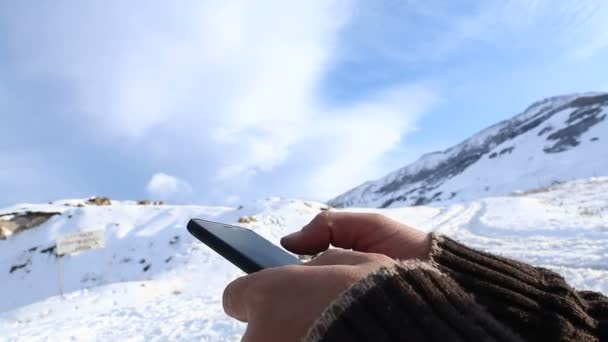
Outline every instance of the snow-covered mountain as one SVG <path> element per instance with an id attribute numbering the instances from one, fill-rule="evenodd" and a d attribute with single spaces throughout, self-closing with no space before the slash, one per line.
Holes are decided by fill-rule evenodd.
<path id="1" fill-rule="evenodd" d="M 272 198 L 235 208 L 188 205 L 140 205 L 131 201 L 113 201 L 107 205 L 86 204 L 83 200 L 56 201 L 51 204 L 21 204 L 0 210 L 0 221 L 11 222 L 46 216 L 45 222 L 14 233 L 0 241 L 0 340 L 47 340 L 58 341 L 71 340 L 238 341 L 245 326 L 227 317 L 222 311 L 221 296 L 225 284 L 243 273 L 187 233 L 184 225 L 192 216 L 236 224 L 240 217 L 249 223 L 242 223 L 275 243 L 285 234 L 297 230 L 325 208 L 321 203 Z M 424 230 L 446 234 L 475 247 L 554 269 L 564 275 L 576 288 L 608 292 L 608 177 L 571 182 L 529 192 L 454 204 L 449 206 L 423 206 L 386 209 L 348 209 L 360 211 L 375 211 Z M 54 253 L 55 239 L 65 233 L 98 229 L 105 230 L 106 248 L 63 257 L 59 260 Z M 59 296 L 59 262 L 66 295 Z"/>
<path id="2" fill-rule="evenodd" d="M 569 180 L 608 175 L 608 93 L 587 93 L 549 98 L 533 104 L 522 113 L 509 120 L 501 122 L 478 133 L 461 143 L 444 151 L 427 154 L 414 163 L 391 173 L 379 180 L 367 182 L 329 201 L 330 205 L 336 207 L 378 207 L 382 208 L 443 202 L 448 203 L 510 193 L 516 191 L 538 188 Z"/>

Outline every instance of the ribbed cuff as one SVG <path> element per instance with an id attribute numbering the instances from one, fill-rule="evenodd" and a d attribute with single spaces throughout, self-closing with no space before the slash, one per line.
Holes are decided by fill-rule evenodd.
<path id="1" fill-rule="evenodd" d="M 329 306 L 307 334 L 304 341 L 470 341 L 520 341 L 518 337 L 493 318 L 451 279 L 439 271 L 429 263 L 416 260 L 400 261 L 393 268 L 383 268 L 353 285 Z"/>
<path id="2" fill-rule="evenodd" d="M 600 326 L 597 320 L 589 314 L 589 305 L 576 291 L 569 286 L 561 276 L 547 269 L 533 267 L 524 263 L 469 248 L 447 237 L 434 235 L 430 258 L 430 262 L 442 272 L 454 279 L 465 291 L 474 295 L 477 303 L 481 305 L 497 319 L 528 340 L 559 341 L 567 340 L 586 341 L 597 341 Z"/>

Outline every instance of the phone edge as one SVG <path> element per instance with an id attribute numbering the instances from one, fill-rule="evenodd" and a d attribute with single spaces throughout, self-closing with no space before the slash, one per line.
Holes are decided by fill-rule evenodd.
<path id="1" fill-rule="evenodd" d="M 201 225 L 196 222 L 197 220 L 210 222 L 213 223 L 218 223 L 216 222 L 193 218 L 188 221 L 187 228 L 188 232 L 201 242 L 228 261 L 246 273 L 249 274 L 262 270 L 263 268 L 251 260 L 243 256 L 241 252 L 234 248 L 223 240 L 214 235 L 208 231 Z"/>

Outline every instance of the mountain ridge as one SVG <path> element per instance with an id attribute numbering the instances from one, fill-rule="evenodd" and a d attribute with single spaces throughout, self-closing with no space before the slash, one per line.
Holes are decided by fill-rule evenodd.
<path id="1" fill-rule="evenodd" d="M 461 186 L 443 186 L 464 173 L 486 156 L 490 159 L 496 159 L 514 153 L 515 146 L 505 146 L 509 141 L 530 139 L 533 132 L 537 141 L 529 147 L 542 146 L 542 154 L 549 155 L 556 155 L 570 151 L 582 144 L 582 136 L 602 122 L 600 134 L 591 137 L 590 141 L 605 145 L 605 141 L 600 141 L 600 135 L 605 137 L 608 130 L 605 119 L 608 112 L 608 93 L 594 92 L 582 93 L 550 97 L 533 103 L 522 112 L 510 119 L 499 122 L 484 129 L 458 144 L 444 150 L 425 154 L 413 163 L 394 171 L 375 181 L 368 181 L 327 202 L 334 207 L 369 206 L 385 208 L 395 204 L 408 205 L 418 205 L 462 199 L 467 200 L 474 199 L 478 190 L 465 184 Z M 557 182 L 599 175 L 594 173 L 608 174 L 608 165 L 598 165 L 591 172 L 575 173 L 570 177 L 563 172 L 548 183 L 532 184 L 528 181 L 521 184 L 515 180 L 511 188 L 503 184 L 503 194 L 517 190 L 524 190 Z M 549 164 L 553 164 L 557 168 L 563 168 L 563 158 L 545 158 Z M 500 192 L 486 190 L 483 195 L 498 195 Z M 538 156 L 541 152 L 534 152 L 530 156 Z M 484 188 L 493 186 L 490 181 Z"/>

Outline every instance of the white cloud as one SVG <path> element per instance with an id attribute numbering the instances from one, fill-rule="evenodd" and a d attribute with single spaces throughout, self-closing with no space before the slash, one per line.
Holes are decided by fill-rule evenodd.
<path id="1" fill-rule="evenodd" d="M 191 1 L 169 4 L 165 2 L 92 1 L 78 6 L 70 1 L 57 1 L 33 11 L 30 6 L 20 5 L 12 9 L 20 19 L 8 23 L 11 50 L 21 57 L 19 69 L 30 77 L 58 80 L 68 88 L 71 102 L 63 115 L 74 115 L 91 139 L 117 149 L 136 150 L 139 157 L 181 164 L 179 173 L 198 189 L 196 182 L 210 182 L 214 189 L 233 186 L 236 181 L 274 172 L 282 165 L 293 165 L 311 185 L 301 195 L 332 195 L 346 184 L 353 185 L 376 168 L 371 164 L 395 145 L 419 115 L 431 105 L 432 89 L 398 85 L 378 95 L 353 103 L 326 105 L 319 90 L 335 56 L 336 41 L 345 21 L 349 19 L 350 2 L 345 0 L 292 2 L 272 0 L 253 3 L 248 1 Z M 149 181 L 148 192 L 160 196 L 175 194 L 191 188 L 186 182 L 165 174 L 157 174 Z M 324 163 L 302 164 L 298 159 L 317 160 Z M 283 184 L 289 194 L 290 181 Z M 240 189 L 228 189 L 225 193 L 234 193 Z M 306 151 L 302 154 L 294 154 L 293 150 Z"/>
<path id="2" fill-rule="evenodd" d="M 324 141 L 324 145 L 318 147 L 322 152 L 319 157 L 323 162 L 306 183 L 316 198 L 329 198 L 364 181 L 377 176 L 386 171 L 383 156 L 401 142 L 402 137 L 414 129 L 416 121 L 438 101 L 437 95 L 427 86 L 402 86 L 383 91 L 370 98 L 328 114 L 326 118 L 318 118 L 317 124 L 311 129 L 316 135 L 316 139 Z"/>
<path id="3" fill-rule="evenodd" d="M 146 187 L 147 192 L 152 196 L 159 197 L 163 199 L 172 198 L 180 196 L 188 195 L 192 193 L 192 187 L 186 182 L 174 176 L 163 173 L 156 173 L 150 179 Z"/>
<path id="4" fill-rule="evenodd" d="M 335 62 L 381 53 L 404 62 L 405 70 L 374 64 L 374 68 L 350 68 L 350 77 L 364 79 L 372 73 L 409 74 L 413 67 L 408 62 L 447 60 L 458 69 L 460 61 L 452 57 L 472 46 L 465 59 L 487 46 L 524 51 L 555 50 L 555 59 L 567 54 L 584 59 L 607 47 L 607 4 L 600 1 L 501 0 L 472 3 L 433 1 L 354 2 L 342 0 L 283 1 L 279 0 L 247 1 L 184 0 L 180 2 L 100 0 L 81 2 L 59 0 L 33 5 L 27 1 L 0 2 L 0 27 L 3 37 L 0 48 L 7 61 L 3 66 L 26 86 L 4 85 L 16 102 L 41 103 L 41 115 L 61 117 L 59 128 L 68 127 L 61 138 L 68 142 L 73 130 L 80 130 L 77 147 L 87 152 L 91 144 L 118 159 L 136 160 L 133 174 L 150 174 L 170 163 L 172 171 L 194 187 L 223 200 L 236 193 L 245 198 L 252 188 L 301 196 L 328 197 L 379 173 L 386 164 L 384 158 L 415 125 L 416 120 L 437 102 L 437 90 L 433 84 L 395 84 L 349 102 L 326 102 L 328 96 L 320 93 Z M 354 40 L 367 42 L 347 51 L 340 50 L 351 25 L 360 25 L 361 31 L 354 30 Z M 435 73 L 444 78 L 442 65 L 429 65 L 413 74 Z M 160 192 L 172 193 L 169 185 Z M 56 144 L 57 150 L 69 149 Z M 344 93 L 350 92 L 346 81 Z M 23 114 L 15 109 L 14 117 Z"/>

